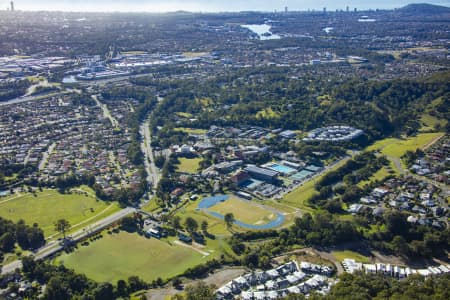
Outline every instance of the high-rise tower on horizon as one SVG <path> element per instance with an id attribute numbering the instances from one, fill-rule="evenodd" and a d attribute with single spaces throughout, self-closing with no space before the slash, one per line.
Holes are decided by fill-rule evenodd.
<path id="1" fill-rule="evenodd" d="M 12 0 L 10 3 L 10 10 L 13 11 L 14 11 L 14 3 Z"/>

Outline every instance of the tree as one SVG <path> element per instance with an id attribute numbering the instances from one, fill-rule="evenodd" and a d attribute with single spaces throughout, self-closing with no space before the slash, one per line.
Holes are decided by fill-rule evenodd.
<path id="1" fill-rule="evenodd" d="M 44 294 L 44 299 L 48 300 L 52 300 L 69 299 L 71 298 L 70 291 L 70 290 L 67 284 L 64 280 L 58 276 L 59 277 L 52 277 L 49 281 L 46 287 L 45 296 Z"/>
<path id="2" fill-rule="evenodd" d="M 129 292 L 132 293 L 147 288 L 147 284 L 137 276 L 130 276 L 128 279 Z"/>
<path id="3" fill-rule="evenodd" d="M 196 231 L 198 228 L 198 224 L 196 220 L 191 217 L 187 217 L 189 218 L 186 218 L 185 223 L 186 230 L 191 233 Z"/>
<path id="4" fill-rule="evenodd" d="M 157 167 L 161 169 L 164 165 L 165 161 L 165 157 L 163 156 L 157 156 L 156 155 L 155 160 L 154 162 Z"/>
<path id="5" fill-rule="evenodd" d="M 405 239 L 401 236 L 398 236 L 398 235 L 394 237 L 391 243 L 392 249 L 392 250 L 398 254 L 408 256 L 409 252 L 409 246 Z"/>
<path id="6" fill-rule="evenodd" d="M 228 229 L 231 229 L 232 226 L 235 221 L 234 215 L 231 213 L 227 213 L 226 215 L 225 213 L 224 220 Z"/>
<path id="7" fill-rule="evenodd" d="M 172 225 L 176 230 L 177 228 L 177 230 L 182 228 L 181 223 L 181 218 L 178 216 L 174 216 L 171 221 L 172 221 Z"/>
<path id="8" fill-rule="evenodd" d="M 202 220 L 201 227 L 202 231 L 205 233 L 207 233 L 208 227 L 209 225 L 207 221 L 205 219 L 203 222 Z"/>
<path id="9" fill-rule="evenodd" d="M 65 233 L 66 235 L 67 230 L 69 230 L 71 226 L 69 222 L 70 221 L 68 221 L 64 219 L 59 219 L 59 220 L 55 222 L 55 230 L 63 234 L 64 238 L 66 237 Z"/>
<path id="10" fill-rule="evenodd" d="M 126 281 L 121 279 L 117 281 L 117 295 L 120 297 L 127 296 L 128 286 Z"/>
<path id="11" fill-rule="evenodd" d="M 384 216 L 386 226 L 389 232 L 395 235 L 397 235 L 402 236 L 406 234 L 409 229 L 410 226 L 405 215 L 400 212 L 387 212 Z"/>
<path id="12" fill-rule="evenodd" d="M 30 275 L 34 273 L 37 264 L 33 257 L 29 256 L 23 256 L 22 259 L 22 270 L 26 275 Z"/>
<path id="13" fill-rule="evenodd" d="M 94 291 L 94 299 L 97 300 L 107 300 L 114 299 L 113 287 L 112 284 L 108 283 L 101 283 Z"/>
<path id="14" fill-rule="evenodd" d="M 10 252 L 14 250 L 15 243 L 16 241 L 14 235 L 10 232 L 5 232 L 0 238 L 0 247 L 2 252 Z"/>
<path id="15" fill-rule="evenodd" d="M 181 279 L 179 277 L 175 277 L 177 278 L 173 279 L 172 283 L 173 287 L 177 288 L 181 288 L 180 287 L 182 283 Z"/>
<path id="16" fill-rule="evenodd" d="M 203 282 L 202 281 L 200 282 L 194 286 L 188 286 L 186 289 L 186 300 L 211 300 L 215 299 L 214 290 L 215 292 L 215 287 L 212 285 L 207 285 Z"/>
<path id="17" fill-rule="evenodd" d="M 126 216 L 128 217 L 124 217 L 121 222 L 121 228 L 126 231 L 131 232 L 135 232 L 137 229 L 137 224 L 136 219 L 130 216 Z"/>
<path id="18" fill-rule="evenodd" d="M 304 300 L 306 299 L 304 295 L 302 294 L 290 294 L 284 299 L 287 300 Z"/>
<path id="19" fill-rule="evenodd" d="M 43 231 L 37 226 L 39 225 L 35 223 L 33 226 L 28 229 L 28 236 L 29 244 L 30 248 L 35 249 L 36 249 L 44 245 L 45 243 L 45 237 Z"/>

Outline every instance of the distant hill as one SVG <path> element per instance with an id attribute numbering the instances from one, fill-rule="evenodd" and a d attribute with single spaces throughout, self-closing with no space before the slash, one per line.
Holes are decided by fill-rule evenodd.
<path id="1" fill-rule="evenodd" d="M 450 13 L 450 7 L 436 5 L 424 3 L 420 3 L 422 4 L 410 4 L 402 8 L 398 9 L 398 11 L 406 13 L 419 14 L 439 14 Z"/>

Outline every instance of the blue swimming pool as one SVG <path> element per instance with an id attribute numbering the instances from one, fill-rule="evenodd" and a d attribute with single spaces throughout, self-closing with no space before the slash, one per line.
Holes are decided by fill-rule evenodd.
<path id="1" fill-rule="evenodd" d="M 296 172 L 296 170 L 292 168 L 282 165 L 277 164 L 273 164 L 267 167 L 278 172 L 285 174 L 290 174 Z"/>
<path id="2" fill-rule="evenodd" d="M 221 214 L 207 209 L 210 208 L 221 202 L 225 201 L 229 199 L 229 195 L 217 195 L 219 196 L 208 197 L 203 199 L 198 205 L 197 210 L 202 210 L 214 217 L 224 220 L 224 216 Z M 285 216 L 278 212 L 273 212 L 276 214 L 276 218 L 268 223 L 260 225 L 248 224 L 237 220 L 233 223 L 244 228 L 258 230 L 263 230 L 272 229 L 281 226 L 285 220 Z"/>

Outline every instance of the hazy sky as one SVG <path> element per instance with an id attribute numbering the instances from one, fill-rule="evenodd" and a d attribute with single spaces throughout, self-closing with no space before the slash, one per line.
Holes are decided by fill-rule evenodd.
<path id="1" fill-rule="evenodd" d="M 16 9 L 21 10 L 53 10 L 76 11 L 127 11 L 150 12 L 161 12 L 181 10 L 209 12 L 226 11 L 237 11 L 248 10 L 263 11 L 284 10 L 284 6 L 288 6 L 290 10 L 300 10 L 315 9 L 320 10 L 326 6 L 328 10 L 343 9 L 348 5 L 352 8 L 364 9 L 375 8 L 387 8 L 389 9 L 403 6 L 410 3 L 421 3 L 425 2 L 443 5 L 450 6 L 450 0 L 376 0 L 378 1 L 370 0 L 14 0 Z M 9 0 L 0 0 L 0 9 L 4 9 L 9 6 Z"/>

